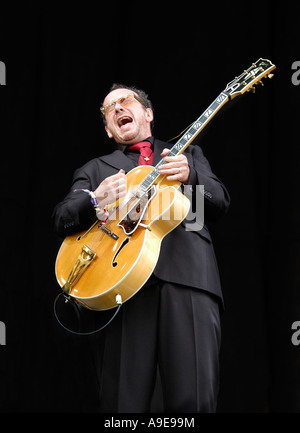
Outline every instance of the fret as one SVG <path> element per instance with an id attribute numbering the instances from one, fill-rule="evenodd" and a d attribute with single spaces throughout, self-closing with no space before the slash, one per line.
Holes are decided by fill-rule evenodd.
<path id="1" fill-rule="evenodd" d="M 182 153 L 194 139 L 204 127 L 206 124 L 219 108 L 228 100 L 228 96 L 222 92 L 205 111 L 173 146 L 169 151 L 168 156 L 176 156 Z M 144 192 L 153 184 L 160 175 L 158 167 L 166 163 L 163 158 L 150 173 L 145 178 L 140 185 L 140 187 Z"/>
<path id="2" fill-rule="evenodd" d="M 156 168 L 160 165 L 161 165 L 166 162 L 163 159 L 146 177 L 142 182 L 140 185 L 140 188 L 144 191 L 146 191 L 153 183 L 158 178 L 160 174 L 158 169 Z"/>
<path id="3" fill-rule="evenodd" d="M 228 101 L 228 96 L 222 91 L 220 94 L 197 120 L 193 124 L 184 134 L 172 148 L 170 152 L 177 155 L 183 152 L 199 133 L 203 129 L 213 116 L 221 107 L 223 105 Z"/>

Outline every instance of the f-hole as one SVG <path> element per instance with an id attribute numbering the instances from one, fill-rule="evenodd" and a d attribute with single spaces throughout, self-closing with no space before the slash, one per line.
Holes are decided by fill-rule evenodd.
<path id="1" fill-rule="evenodd" d="M 129 235 L 122 243 L 118 250 L 113 258 L 112 262 L 112 266 L 115 267 L 119 264 L 117 262 L 116 259 L 117 257 L 123 248 L 126 246 L 130 239 Z"/>
<path id="2" fill-rule="evenodd" d="M 98 222 L 99 224 L 99 220 L 96 220 L 92 225 L 83 235 L 79 235 L 76 239 L 76 241 L 79 241 L 87 235 L 93 228 Z"/>

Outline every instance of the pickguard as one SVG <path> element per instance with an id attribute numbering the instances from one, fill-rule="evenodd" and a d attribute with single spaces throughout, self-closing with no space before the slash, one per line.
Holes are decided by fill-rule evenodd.
<path id="1" fill-rule="evenodd" d="M 156 186 L 152 184 L 152 187 L 142 195 L 125 216 L 118 224 L 118 226 L 122 227 L 126 235 L 131 235 L 135 231 L 139 224 L 141 222 L 146 211 L 149 203 L 156 193 Z"/>

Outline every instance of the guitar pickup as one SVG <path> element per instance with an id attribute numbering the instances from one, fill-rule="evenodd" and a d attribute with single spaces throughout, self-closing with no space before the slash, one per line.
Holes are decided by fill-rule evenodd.
<path id="1" fill-rule="evenodd" d="M 104 225 L 101 225 L 100 223 L 99 227 L 102 231 L 111 237 L 115 240 L 118 240 L 119 238 L 119 237 Z"/>

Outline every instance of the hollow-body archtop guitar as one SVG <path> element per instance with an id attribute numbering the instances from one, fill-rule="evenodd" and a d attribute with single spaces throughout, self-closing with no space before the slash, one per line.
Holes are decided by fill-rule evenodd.
<path id="1" fill-rule="evenodd" d="M 58 253 L 55 266 L 56 278 L 64 293 L 89 309 L 98 310 L 110 309 L 131 298 L 145 283 L 151 275 L 158 260 L 162 240 L 186 218 L 190 207 L 190 200 L 180 192 L 181 182 L 169 182 L 159 172 L 158 167 L 166 162 L 162 159 L 156 166 L 139 166 L 127 173 L 127 194 L 108 209 L 109 215 L 104 224 L 97 220 L 89 230 L 69 236 L 63 242 Z M 261 58 L 239 76 L 229 83 L 212 103 L 172 147 L 167 155 L 174 156 L 182 153 L 226 102 L 247 91 L 254 90 L 257 83 L 263 84 L 261 80 L 267 76 L 271 78 L 275 66 L 269 60 Z"/>

